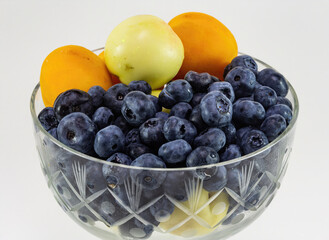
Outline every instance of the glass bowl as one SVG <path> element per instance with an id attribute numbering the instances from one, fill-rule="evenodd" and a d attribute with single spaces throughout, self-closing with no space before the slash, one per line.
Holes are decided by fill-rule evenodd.
<path id="1" fill-rule="evenodd" d="M 44 108 L 39 83 L 35 88 L 32 95 L 30 105 L 34 126 L 34 134 L 42 170 L 48 185 L 62 209 L 77 223 L 92 234 L 102 239 L 193 239 L 224 239 L 240 231 L 256 219 L 269 205 L 279 188 L 283 177 L 287 169 L 289 156 L 291 151 L 299 108 L 296 93 L 289 82 L 289 92 L 287 96 L 293 106 L 293 117 L 287 129 L 276 139 L 263 148 L 257 151 L 239 158 L 225 162 L 201 167 L 160 169 L 142 168 L 122 165 L 111 163 L 83 154 L 64 145 L 53 137 L 43 128 L 38 120 L 37 115 Z M 271 67 L 260 60 L 256 60 L 260 70 Z M 227 175 L 227 181 L 223 183 L 221 174 L 225 170 Z M 108 180 L 103 175 L 102 170 L 107 172 Z"/>

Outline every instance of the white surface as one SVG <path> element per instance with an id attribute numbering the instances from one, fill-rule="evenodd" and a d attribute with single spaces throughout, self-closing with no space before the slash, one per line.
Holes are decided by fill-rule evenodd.
<path id="1" fill-rule="evenodd" d="M 60 209 L 48 188 L 41 171 L 32 133 L 32 123 L 29 110 L 29 100 L 31 92 L 38 81 L 41 64 L 48 53 L 59 46 L 71 44 L 81 45 L 91 49 L 103 46 L 109 33 L 114 26 L 129 16 L 146 13 L 156 15 L 168 21 L 177 14 L 191 10 L 204 12 L 215 16 L 231 30 L 237 39 L 240 51 L 256 56 L 273 66 L 285 75 L 294 86 L 299 96 L 301 108 L 291 162 L 281 189 L 265 213 L 249 227 L 230 239 L 235 240 L 242 239 L 246 240 L 264 239 L 268 240 L 309 239 L 324 240 L 329 238 L 328 224 L 329 206 L 328 176 L 329 164 L 328 144 L 329 140 L 328 118 L 329 46 L 328 23 L 329 1 L 266 1 L 262 0 L 236 1 L 193 1 L 168 0 L 164 1 L 126 1 L 122 0 L 118 1 L 58 1 L 32 0 L 26 1 L 0 0 L 0 79 L 1 83 L 0 106 L 0 147 L 0 182 L 1 186 L 0 201 L 0 240 L 24 239 L 29 240 L 47 240 L 70 239 L 89 240 L 96 239 L 77 225 Z"/>

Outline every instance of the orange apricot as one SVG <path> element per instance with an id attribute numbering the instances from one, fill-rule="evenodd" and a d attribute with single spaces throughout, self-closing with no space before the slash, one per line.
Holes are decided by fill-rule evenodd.
<path id="1" fill-rule="evenodd" d="M 57 96 L 64 91 L 71 89 L 79 89 L 87 92 L 91 86 L 98 85 L 106 90 L 112 86 L 111 77 L 109 72 L 104 62 L 93 52 L 83 47 L 74 45 L 68 45 L 56 49 L 49 54 L 44 61 L 41 68 L 40 82 L 40 86 L 43 100 L 46 107 L 52 106 Z"/>
<path id="2" fill-rule="evenodd" d="M 185 53 L 185 57 L 182 66 L 174 79 L 184 78 L 186 73 L 191 70 L 201 73 L 202 72 L 206 72 L 217 77 L 223 81 L 223 74 L 225 66 L 230 63 L 233 58 L 237 56 L 238 52 L 238 49 L 236 41 L 233 35 L 228 28 L 215 18 L 207 14 L 196 12 L 186 12 L 175 17 L 168 23 L 180 38 L 183 43 Z"/>

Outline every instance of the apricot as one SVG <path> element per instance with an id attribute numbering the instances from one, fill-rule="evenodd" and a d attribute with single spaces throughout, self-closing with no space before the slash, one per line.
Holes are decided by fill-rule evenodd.
<path id="1" fill-rule="evenodd" d="M 188 71 L 192 70 L 198 72 L 207 72 L 212 75 L 213 75 L 222 80 L 223 80 L 223 74 L 225 66 L 229 64 L 233 58 L 237 56 L 238 52 L 237 43 L 233 35 L 228 28 L 215 18 L 207 14 L 196 12 L 186 12 L 175 17 L 168 23 L 180 38 L 182 40 L 185 52 L 185 57 L 182 65 L 178 73 L 174 79 L 182 79 Z"/>
<path id="2" fill-rule="evenodd" d="M 106 90 L 112 86 L 111 77 L 109 72 L 104 62 L 93 52 L 83 47 L 74 45 L 68 45 L 56 49 L 49 54 L 44 61 L 41 68 L 40 81 L 40 85 L 43 101 L 46 107 L 51 107 L 59 94 L 70 89 L 79 89 L 87 92 L 91 86 L 98 85 Z"/>

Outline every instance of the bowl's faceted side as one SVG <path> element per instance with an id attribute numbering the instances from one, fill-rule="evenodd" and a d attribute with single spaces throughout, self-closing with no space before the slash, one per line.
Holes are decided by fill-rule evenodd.
<path id="1" fill-rule="evenodd" d="M 34 123 L 34 136 L 42 170 L 48 185 L 62 209 L 76 222 L 85 229 L 101 239 L 169 239 L 195 238 L 200 239 L 224 239 L 240 231 L 256 219 L 269 206 L 281 184 L 283 178 L 287 169 L 289 156 L 291 152 L 296 125 L 295 124 L 298 113 L 298 100 L 291 86 L 287 97 L 293 102 L 294 112 L 294 118 L 289 126 L 279 139 L 274 141 L 256 154 L 252 154 L 239 158 L 239 161 L 219 164 L 201 168 L 171 169 L 149 169 L 133 168 L 107 163 L 69 149 L 57 141 L 42 128 L 36 117 L 43 107 L 40 90 L 38 86 L 34 90 L 31 101 L 31 110 Z M 221 172 L 224 166 L 228 176 L 226 181 L 210 182 L 209 175 L 215 175 Z M 109 174 L 109 178 L 104 178 L 103 174 L 104 168 Z M 259 66 L 263 64 L 258 61 Z"/>

